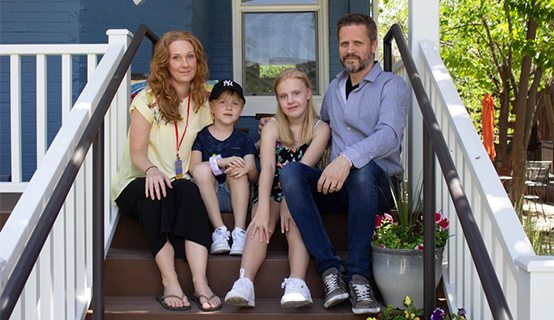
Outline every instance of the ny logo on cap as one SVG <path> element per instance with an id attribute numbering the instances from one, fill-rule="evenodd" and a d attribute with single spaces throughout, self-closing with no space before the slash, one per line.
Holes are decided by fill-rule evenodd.
<path id="1" fill-rule="evenodd" d="M 223 83 L 224 86 L 233 86 L 233 82 L 230 80 L 224 80 Z"/>

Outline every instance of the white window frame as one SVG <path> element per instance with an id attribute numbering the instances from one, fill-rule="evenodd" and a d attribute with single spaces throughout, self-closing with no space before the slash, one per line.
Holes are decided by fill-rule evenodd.
<path id="1" fill-rule="evenodd" d="M 317 37 L 318 54 L 317 58 L 319 63 L 318 77 L 319 93 L 313 96 L 314 102 L 317 108 L 320 108 L 323 95 L 327 88 L 329 83 L 329 33 L 328 0 L 319 0 L 318 4 L 308 5 L 242 5 L 242 0 L 233 0 L 233 68 L 233 76 L 236 81 L 242 82 L 243 66 L 243 26 L 242 14 L 252 12 L 260 13 L 285 12 L 315 12 L 318 18 L 317 23 L 318 32 Z M 243 111 L 242 116 L 254 116 L 258 113 L 275 113 L 277 106 L 275 96 L 256 96 L 248 95 L 247 102 Z"/>

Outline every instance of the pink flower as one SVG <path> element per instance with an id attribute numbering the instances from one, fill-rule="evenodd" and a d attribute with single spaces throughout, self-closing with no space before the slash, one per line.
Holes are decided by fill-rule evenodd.
<path id="1" fill-rule="evenodd" d="M 381 226 L 383 218 L 381 217 L 383 216 L 377 215 L 376 218 L 375 228 L 379 228 Z"/>
<path id="2" fill-rule="evenodd" d="M 439 223 L 440 228 L 444 230 L 448 228 L 449 226 L 449 222 L 447 218 L 443 218 Z"/>
<path id="3" fill-rule="evenodd" d="M 420 245 L 417 245 L 415 249 L 422 250 L 423 250 L 424 246 L 423 244 L 418 244 Z"/>
<path id="4" fill-rule="evenodd" d="M 393 222 L 393 218 L 390 214 L 386 213 L 384 215 L 386 221 L 393 223 L 391 222 Z"/>
<path id="5" fill-rule="evenodd" d="M 435 213 L 435 223 L 439 223 L 437 222 L 441 221 L 442 217 L 442 214 L 440 212 L 436 212 L 438 213 Z"/>

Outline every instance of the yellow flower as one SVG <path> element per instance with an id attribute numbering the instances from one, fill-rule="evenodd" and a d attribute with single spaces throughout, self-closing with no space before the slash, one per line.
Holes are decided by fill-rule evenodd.
<path id="1" fill-rule="evenodd" d="M 377 320 L 377 319 L 373 317 L 369 317 L 365 320 Z"/>
<path id="2" fill-rule="evenodd" d="M 407 297 L 406 295 L 406 300 L 405 298 L 404 304 L 409 305 L 413 302 L 411 300 L 408 295 Z"/>

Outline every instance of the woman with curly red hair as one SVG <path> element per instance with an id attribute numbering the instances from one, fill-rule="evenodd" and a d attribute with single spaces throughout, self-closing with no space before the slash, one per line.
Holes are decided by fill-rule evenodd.
<path id="1" fill-rule="evenodd" d="M 148 79 L 148 86 L 134 98 L 130 108 L 131 120 L 126 149 L 112 184 L 112 197 L 122 213 L 136 219 L 144 228 L 150 249 L 161 274 L 164 291 L 155 298 L 168 310 L 189 310 L 191 306 L 180 285 L 175 268 L 175 257 L 185 257 L 191 270 L 194 294 L 191 298 L 204 311 L 213 311 L 221 308 L 221 301 L 208 286 L 206 273 L 211 230 L 207 213 L 198 189 L 190 179 L 188 172 L 192 145 L 198 132 L 212 121 L 203 85 L 208 74 L 207 59 L 201 44 L 191 33 L 184 31 L 172 31 L 165 34 L 158 43 L 151 64 L 151 73 Z"/>

